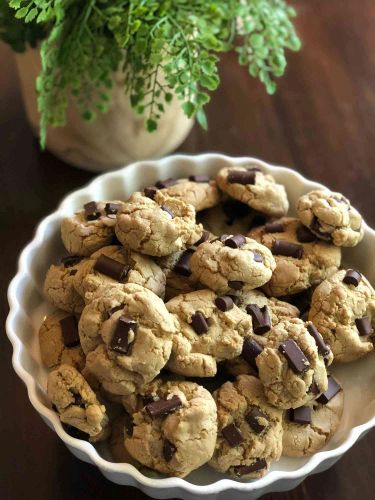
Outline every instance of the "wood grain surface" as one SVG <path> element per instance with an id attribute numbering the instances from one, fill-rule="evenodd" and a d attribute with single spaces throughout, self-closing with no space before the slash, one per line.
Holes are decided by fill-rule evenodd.
<path id="1" fill-rule="evenodd" d="M 345 194 L 362 213 L 370 225 L 375 226 L 375 154 L 375 93 L 374 88 L 375 2 L 371 0 L 301 0 L 295 3 L 299 12 L 298 29 L 303 41 L 303 51 L 289 55 L 288 73 L 280 82 L 277 94 L 271 98 L 265 93 L 261 84 L 249 78 L 244 68 L 239 67 L 233 54 L 224 57 L 221 66 L 221 88 L 213 97 L 208 109 L 210 128 L 208 134 L 196 126 L 179 150 L 185 152 L 221 151 L 228 154 L 257 156 L 268 161 L 293 167 L 309 177 Z M 6 288 L 16 269 L 16 260 L 21 249 L 31 237 L 38 221 L 54 209 L 63 195 L 92 179 L 91 174 L 69 167 L 48 153 L 41 153 L 26 121 L 11 51 L 0 43 L 0 150 L 1 308 L 0 369 L 1 391 L 0 416 L 0 497 L 7 500 L 34 499 L 87 499 L 116 498 L 137 500 L 148 498 L 133 488 L 121 487 L 110 483 L 93 467 L 75 459 L 30 406 L 24 386 L 13 371 L 11 365 L 11 346 L 5 335 L 4 324 L 7 313 Z M 374 458 L 375 436 L 373 431 L 360 441 L 330 470 L 308 478 L 295 491 L 266 495 L 267 499 L 336 499 L 345 500 L 374 498 L 375 476 L 370 472 Z"/>

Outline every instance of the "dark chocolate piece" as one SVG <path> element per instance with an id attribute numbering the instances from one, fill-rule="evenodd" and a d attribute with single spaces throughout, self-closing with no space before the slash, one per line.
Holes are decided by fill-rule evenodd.
<path id="1" fill-rule="evenodd" d="M 303 246 L 296 244 L 283 240 L 274 240 L 272 247 L 272 253 L 275 255 L 280 255 L 293 257 L 299 259 L 301 259 L 303 255 Z"/>
<path id="2" fill-rule="evenodd" d="M 301 225 L 298 226 L 296 233 L 297 238 L 299 242 L 304 243 L 310 243 L 316 241 L 317 238 L 315 234 L 314 234 L 305 226 L 301 224 Z"/>
<path id="3" fill-rule="evenodd" d="M 231 248 L 236 249 L 240 248 L 242 246 L 246 243 L 246 239 L 243 235 L 239 234 L 237 234 L 235 235 L 230 237 L 225 240 L 225 245 Z"/>
<path id="4" fill-rule="evenodd" d="M 109 346 L 109 350 L 110 349 L 118 354 L 123 355 L 128 354 L 129 350 L 129 333 L 131 329 L 135 333 L 138 325 L 134 320 L 130 319 L 125 316 L 121 316 L 119 318 Z"/>
<path id="5" fill-rule="evenodd" d="M 101 215 L 100 211 L 99 210 L 95 201 L 92 201 L 85 204 L 84 205 L 85 216 L 86 220 L 90 221 L 98 219 Z"/>
<path id="6" fill-rule="evenodd" d="M 194 252 L 194 250 L 188 249 L 181 255 L 176 264 L 173 270 L 178 274 L 182 275 L 187 277 L 191 275 L 190 260 Z"/>
<path id="7" fill-rule="evenodd" d="M 261 309 L 257 304 L 248 304 L 246 307 L 246 312 L 251 315 L 252 319 L 253 329 L 254 333 L 258 335 L 263 335 L 271 329 L 272 325 L 271 320 L 267 306 L 263 306 Z"/>
<path id="8" fill-rule="evenodd" d="M 153 200 L 158 190 L 155 186 L 149 186 L 151 187 L 146 187 L 144 190 L 144 195 L 149 198 Z"/>
<path id="9" fill-rule="evenodd" d="M 105 204 L 105 211 L 107 215 L 116 215 L 121 206 L 122 205 L 110 202 Z"/>
<path id="10" fill-rule="evenodd" d="M 279 345 L 279 352 L 284 355 L 288 362 L 289 367 L 297 374 L 301 374 L 307 371 L 310 366 L 309 362 L 302 351 L 294 340 L 289 339 Z"/>
<path id="11" fill-rule="evenodd" d="M 163 445 L 163 456 L 166 461 L 167 462 L 169 462 L 171 460 L 177 449 L 175 445 L 169 441 L 170 440 L 165 439 Z"/>
<path id="12" fill-rule="evenodd" d="M 244 339 L 242 351 L 241 355 L 247 363 L 257 371 L 256 358 L 263 350 L 263 347 L 260 345 L 254 340 L 249 337 L 245 337 Z"/>
<path id="13" fill-rule="evenodd" d="M 103 274 L 111 278 L 120 282 L 124 281 L 129 271 L 129 266 L 115 260 L 109 257 L 104 255 L 100 255 L 96 261 L 94 266 L 94 270 Z"/>
<path id="14" fill-rule="evenodd" d="M 77 320 L 74 315 L 70 315 L 60 320 L 60 324 L 64 343 L 65 347 L 70 348 L 80 345 L 80 337 L 79 339 Z"/>
<path id="15" fill-rule="evenodd" d="M 83 258 L 84 257 L 73 255 L 69 255 L 61 258 L 61 264 L 63 264 L 65 268 L 71 267 L 79 263 Z"/>
<path id="16" fill-rule="evenodd" d="M 209 328 L 209 326 L 206 319 L 203 314 L 199 311 L 197 311 L 192 315 L 191 320 L 191 324 L 194 330 L 197 334 L 203 334 L 207 332 Z"/>
<path id="17" fill-rule="evenodd" d="M 206 183 L 210 181 L 210 177 L 207 175 L 193 175 L 189 176 L 189 181 L 200 183 Z"/>
<path id="18" fill-rule="evenodd" d="M 263 263 L 263 259 L 262 255 L 254 251 L 253 252 L 253 257 L 255 262 Z"/>
<path id="19" fill-rule="evenodd" d="M 219 309 L 224 312 L 228 311 L 234 307 L 234 303 L 232 298 L 229 296 L 224 296 L 220 297 L 217 297 L 215 300 L 215 304 L 217 307 Z"/>
<path id="20" fill-rule="evenodd" d="M 217 241 L 217 240 L 223 243 L 225 242 L 225 240 L 230 236 L 227 234 L 223 234 L 220 236 L 215 240 L 213 241 Z"/>
<path id="21" fill-rule="evenodd" d="M 209 240 L 210 236 L 210 235 L 209 231 L 207 231 L 203 230 L 201 238 L 193 245 L 198 246 L 203 243 Z"/>
<path id="22" fill-rule="evenodd" d="M 371 335 L 374 331 L 371 324 L 370 318 L 367 316 L 361 318 L 355 319 L 355 323 L 360 336 Z"/>
<path id="23" fill-rule="evenodd" d="M 303 406 L 298 408 L 292 409 L 289 410 L 288 415 L 290 422 L 301 424 L 307 424 L 311 423 L 311 407 Z"/>
<path id="24" fill-rule="evenodd" d="M 283 223 L 276 221 L 272 222 L 270 222 L 266 224 L 265 223 L 264 229 L 266 233 L 275 233 L 284 232 L 284 227 Z"/>
<path id="25" fill-rule="evenodd" d="M 145 410 L 152 419 L 162 417 L 178 409 L 183 405 L 180 399 L 176 394 L 172 398 L 168 399 L 160 399 L 149 404 L 145 406 Z"/>
<path id="26" fill-rule="evenodd" d="M 235 447 L 241 444 L 244 440 L 244 439 L 241 433 L 237 427 L 236 427 L 233 423 L 228 425 L 222 429 L 222 434 L 227 441 L 231 447 Z"/>
<path id="27" fill-rule="evenodd" d="M 321 226 L 317 217 L 314 217 L 312 222 L 310 226 L 310 229 L 316 234 L 317 232 L 318 237 L 326 241 L 332 241 L 332 237 L 331 234 L 323 231 Z"/>
<path id="28" fill-rule="evenodd" d="M 81 395 L 79 394 L 73 394 L 74 398 L 74 405 L 79 406 L 81 408 L 85 408 L 85 403 Z"/>
<path id="29" fill-rule="evenodd" d="M 314 395 L 318 395 L 321 392 L 313 376 L 312 382 L 308 390 L 308 392 L 314 394 Z"/>
<path id="30" fill-rule="evenodd" d="M 327 404 L 342 388 L 332 376 L 328 376 L 328 386 L 327 390 L 316 399 L 316 401 L 322 404 Z"/>
<path id="31" fill-rule="evenodd" d="M 172 178 L 168 178 L 168 179 L 162 181 L 160 180 L 156 182 L 155 186 L 160 189 L 167 188 L 176 184 L 177 184 L 178 181 L 177 180 Z"/>
<path id="32" fill-rule="evenodd" d="M 318 352 L 324 356 L 324 355 L 328 355 L 330 353 L 330 349 L 329 348 L 325 343 L 322 336 L 314 325 L 312 323 L 307 325 L 307 329 L 310 334 L 314 339 L 318 349 Z"/>
<path id="33" fill-rule="evenodd" d="M 249 465 L 245 465 L 237 466 L 233 467 L 233 473 L 239 477 L 261 470 L 267 467 L 267 463 L 265 459 L 257 459 L 253 464 Z"/>
<path id="34" fill-rule="evenodd" d="M 141 397 L 143 406 L 146 406 L 151 403 L 155 401 L 154 396 L 153 396 L 149 394 Z"/>
<path id="35" fill-rule="evenodd" d="M 256 172 L 253 170 L 248 170 L 244 171 L 240 170 L 231 170 L 233 171 L 229 171 L 227 178 L 228 183 L 233 184 L 233 183 L 237 183 L 242 185 L 246 185 L 250 184 L 253 185 L 255 184 L 256 176 Z"/>
<path id="36" fill-rule="evenodd" d="M 236 290 L 238 290 L 242 289 L 243 285 L 243 283 L 242 281 L 238 281 L 232 280 L 234 281 L 228 281 L 228 284 L 229 288 Z"/>
<path id="37" fill-rule="evenodd" d="M 175 215 L 172 210 L 165 206 L 166 205 L 161 205 L 160 208 L 171 216 L 172 220 L 175 216 Z"/>
<path id="38" fill-rule="evenodd" d="M 258 418 L 264 419 L 268 421 L 268 418 L 266 414 L 257 408 L 256 407 L 252 407 L 247 413 L 245 417 L 245 419 L 253 431 L 259 434 L 266 428 L 268 424 L 261 423 Z"/>
<path id="39" fill-rule="evenodd" d="M 122 309 L 123 309 L 123 305 L 118 305 L 120 306 L 116 306 L 108 310 L 107 313 L 108 318 L 110 317 L 116 312 Z"/>
<path id="40" fill-rule="evenodd" d="M 362 278 L 362 274 L 355 270 L 350 269 L 348 270 L 347 270 L 343 280 L 344 283 L 349 285 L 353 285 L 356 287 L 358 286 Z"/>

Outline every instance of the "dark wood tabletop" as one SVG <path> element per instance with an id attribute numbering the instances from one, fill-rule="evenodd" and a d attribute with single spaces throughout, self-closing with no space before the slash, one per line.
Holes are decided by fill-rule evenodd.
<path id="1" fill-rule="evenodd" d="M 196 126 L 179 151 L 192 153 L 218 151 L 234 155 L 250 155 L 294 168 L 311 178 L 347 195 L 364 216 L 370 225 L 375 226 L 375 91 L 374 32 L 375 6 L 373 0 L 301 0 L 296 3 L 299 13 L 298 30 L 303 42 L 303 51 L 289 55 L 289 63 L 286 76 L 280 81 L 277 94 L 271 97 L 266 94 L 261 84 L 249 78 L 244 68 L 239 67 L 233 54 L 224 57 L 221 66 L 221 86 L 208 107 L 210 130 L 206 133 Z M 81 186 L 92 178 L 92 174 L 67 166 L 47 152 L 41 153 L 25 118 L 14 61 L 7 46 L 0 44 L 0 150 L 1 306 L 0 374 L 1 386 L 0 421 L 0 497 L 5 500 L 35 499 L 89 499 L 100 498 L 143 499 L 148 497 L 133 488 L 122 487 L 110 483 L 93 467 L 75 459 L 54 433 L 50 431 L 30 405 L 25 388 L 11 367 L 11 346 L 5 335 L 4 324 L 8 309 L 6 291 L 9 281 L 16 271 L 16 263 L 19 252 L 31 237 L 38 221 L 54 209 L 61 198 L 68 192 Z M 359 497 L 363 500 L 373 498 L 375 486 L 375 475 L 369 473 L 374 459 L 375 435 L 374 431 L 359 442 L 330 470 L 310 477 L 292 492 L 269 494 L 268 499 L 332 499 L 349 500 Z"/>

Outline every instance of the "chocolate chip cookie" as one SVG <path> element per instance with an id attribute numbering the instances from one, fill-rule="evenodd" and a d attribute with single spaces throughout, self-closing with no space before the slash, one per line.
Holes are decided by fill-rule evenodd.
<path id="1" fill-rule="evenodd" d="M 309 228 L 311 232 L 321 239 L 333 243 L 334 245 L 346 247 L 354 247 L 362 240 L 364 233 L 362 222 L 362 218 L 360 214 L 341 193 L 326 190 L 322 191 L 312 191 L 300 197 L 297 203 L 297 209 L 298 215 L 303 224 Z"/>

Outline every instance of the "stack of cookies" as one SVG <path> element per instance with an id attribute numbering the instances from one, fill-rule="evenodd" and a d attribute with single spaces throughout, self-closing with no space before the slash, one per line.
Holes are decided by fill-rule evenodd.
<path id="1" fill-rule="evenodd" d="M 330 374 L 330 365 L 359 359 L 373 350 L 373 327 L 375 323 L 375 291 L 359 270 L 341 268 L 341 247 L 357 245 L 363 237 L 362 218 L 343 195 L 326 190 L 307 193 L 297 201 L 297 217 L 288 217 L 289 206 L 286 189 L 258 168 L 250 166 L 220 169 L 215 180 L 203 175 L 193 175 L 186 179 L 166 179 L 133 194 L 127 201 L 91 201 L 72 216 L 62 220 L 61 235 L 68 254 L 48 270 L 44 286 L 46 297 L 57 309 L 45 318 L 39 333 L 41 357 L 49 371 L 47 393 L 68 434 L 95 442 L 108 439 L 113 460 L 182 478 L 205 463 L 237 479 L 261 478 L 281 456 L 309 456 L 323 447 L 337 429 L 343 411 L 344 393 L 339 381 Z"/>

